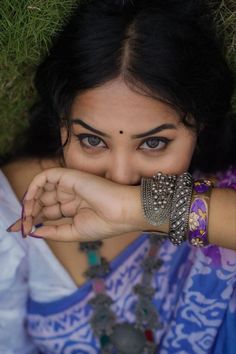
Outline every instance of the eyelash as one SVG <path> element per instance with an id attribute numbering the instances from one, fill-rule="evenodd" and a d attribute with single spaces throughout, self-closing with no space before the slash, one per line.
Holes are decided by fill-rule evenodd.
<path id="1" fill-rule="evenodd" d="M 158 140 L 157 141 L 166 144 L 162 147 L 150 148 L 150 147 L 147 149 L 140 149 L 142 150 L 157 151 L 165 149 L 172 140 L 165 137 L 149 137 L 149 138 L 144 140 L 140 145 L 140 146 L 149 141 L 152 139 Z M 101 142 L 102 142 L 106 145 L 104 141 L 99 137 L 95 135 L 89 134 L 80 134 L 76 136 L 82 146 L 88 149 L 103 148 L 105 147 L 100 147 L 96 145 L 89 145 L 89 146 L 84 143 L 83 140 L 87 138 L 94 137 L 100 140 L 99 144 Z"/>

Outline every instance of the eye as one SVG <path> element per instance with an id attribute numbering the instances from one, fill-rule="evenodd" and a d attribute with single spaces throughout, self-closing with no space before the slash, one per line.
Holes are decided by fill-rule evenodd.
<path id="1" fill-rule="evenodd" d="M 100 145 L 101 141 L 104 144 L 103 140 L 97 136 L 90 134 L 78 134 L 80 135 L 76 135 L 77 139 L 80 141 L 81 145 L 87 148 L 92 148 L 99 147 L 103 148 L 105 147 L 104 145 Z"/>
<path id="2" fill-rule="evenodd" d="M 148 150 L 157 151 L 165 149 L 171 140 L 167 138 L 153 137 L 151 137 L 147 139 L 140 145 L 143 146 L 145 147 L 140 149 L 144 150 Z M 144 146 L 146 145 L 147 147 Z"/>

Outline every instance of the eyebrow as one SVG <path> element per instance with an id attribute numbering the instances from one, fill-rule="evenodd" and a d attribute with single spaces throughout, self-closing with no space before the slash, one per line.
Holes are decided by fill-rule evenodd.
<path id="1" fill-rule="evenodd" d="M 146 132 L 140 134 L 132 135 L 131 138 L 136 139 L 142 138 L 168 129 L 177 129 L 177 126 L 173 124 L 163 124 L 150 130 Z M 95 133 L 104 137 L 111 138 L 111 136 L 101 131 L 96 129 L 89 125 L 81 119 L 80 118 L 76 118 L 71 120 L 72 123 L 80 125 L 89 130 Z"/>
<path id="2" fill-rule="evenodd" d="M 177 127 L 173 124 L 163 124 L 146 132 L 140 134 L 134 135 L 131 137 L 135 139 L 139 138 L 142 138 L 150 135 L 153 134 L 160 132 L 164 130 L 171 129 L 177 129 Z"/>
<path id="3" fill-rule="evenodd" d="M 77 124 L 82 126 L 87 129 L 95 133 L 104 137 L 111 138 L 111 136 L 94 128 L 86 123 L 81 119 L 79 118 L 75 118 L 77 119 L 73 119 L 70 121 L 74 124 Z"/>

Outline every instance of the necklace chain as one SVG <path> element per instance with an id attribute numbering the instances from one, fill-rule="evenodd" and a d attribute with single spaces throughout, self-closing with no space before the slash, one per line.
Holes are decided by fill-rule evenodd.
<path id="1" fill-rule="evenodd" d="M 135 308 L 136 322 L 132 324 L 126 323 L 117 323 L 115 314 L 111 308 L 113 301 L 111 297 L 106 293 L 105 278 L 110 272 L 110 267 L 106 259 L 100 256 L 100 249 L 103 241 L 85 242 L 79 244 L 80 249 L 86 253 L 89 268 L 84 274 L 92 280 L 92 284 L 95 295 L 88 303 L 93 307 L 93 314 L 90 320 L 90 323 L 95 335 L 99 338 L 101 349 L 101 354 L 154 354 L 157 350 L 157 346 L 155 343 L 153 329 L 158 329 L 162 327 L 160 323 L 158 314 L 152 300 L 156 290 L 152 286 L 153 273 L 157 271 L 162 265 L 162 261 L 156 258 L 161 244 L 163 240 L 163 234 L 151 233 L 148 235 L 150 246 L 147 256 L 142 263 L 143 272 L 141 282 L 132 288 L 137 297 L 137 302 Z"/>

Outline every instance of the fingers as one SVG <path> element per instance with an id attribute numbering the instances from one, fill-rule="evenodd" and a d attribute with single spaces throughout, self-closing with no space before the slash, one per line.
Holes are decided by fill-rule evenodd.
<path id="1" fill-rule="evenodd" d="M 34 225 L 41 223 L 45 224 L 51 221 L 53 222 L 53 221 L 57 222 L 63 218 L 64 220 L 69 217 L 74 215 L 74 212 L 67 212 L 66 208 L 64 208 L 65 210 L 63 211 L 61 206 L 59 202 L 55 205 L 47 206 L 43 206 L 42 203 L 40 207 L 38 203 L 36 203 L 35 204 L 32 208 L 31 205 L 32 201 L 27 201 L 24 211 L 22 219 L 22 232 L 25 236 L 26 235 L 30 233 Z M 27 204 L 29 202 L 31 203 Z"/>
<path id="2" fill-rule="evenodd" d="M 30 236 L 38 238 L 42 238 L 46 239 L 49 238 L 50 240 L 54 240 L 58 241 L 59 240 L 63 242 L 78 241 L 82 241 L 89 240 L 89 237 L 83 237 L 79 235 L 77 230 L 76 230 L 72 221 L 70 218 L 70 222 L 61 224 L 59 225 L 47 225 L 43 226 L 28 235 Z"/>
<path id="3" fill-rule="evenodd" d="M 78 207 L 78 203 L 75 199 L 63 205 L 55 201 L 52 202 L 52 204 L 44 199 L 44 201 L 50 205 L 46 207 L 40 198 L 39 200 L 25 200 L 23 204 L 22 211 L 22 217 L 13 224 L 6 230 L 9 232 L 17 232 L 21 231 L 23 236 L 24 236 L 31 232 L 33 226 L 50 221 L 54 221 L 54 220 L 58 222 L 61 218 L 68 218 L 74 217 L 77 211 Z M 82 207 L 85 203 L 81 203 Z"/>
<path id="4" fill-rule="evenodd" d="M 25 237 L 31 230 L 34 224 L 35 225 L 43 222 L 42 210 L 43 206 L 40 199 L 43 192 L 42 188 L 39 188 L 36 194 L 37 200 L 33 199 L 34 200 L 28 200 L 24 199 L 23 202 L 21 220 L 21 228 L 22 236 Z"/>
<path id="5" fill-rule="evenodd" d="M 54 168 L 49 170 L 44 171 L 35 177 L 31 183 L 23 201 L 23 209 L 21 222 L 18 220 L 11 230 L 16 230 L 21 229 L 23 235 L 31 234 L 34 237 L 43 237 L 55 240 L 68 241 L 90 240 L 112 236 L 113 229 L 111 225 L 119 226 L 120 205 L 122 205 L 124 192 L 120 193 L 120 186 L 115 184 L 100 177 L 74 170 L 59 168 Z M 44 225 L 32 233 L 34 224 L 43 223 Z M 66 222 L 65 217 L 73 218 L 73 222 Z M 63 218 L 63 224 L 57 225 L 56 222 Z M 48 219 L 53 223 L 47 224 Z"/>
<path id="6" fill-rule="evenodd" d="M 21 214 L 21 218 L 17 220 L 11 225 L 8 227 L 7 231 L 10 232 L 17 232 L 21 231 L 23 238 L 25 234 L 31 230 L 33 226 L 43 222 L 43 216 L 41 211 L 42 209 L 42 205 L 40 204 L 40 200 L 33 200 L 27 201 L 23 200 L 23 204 Z"/>
<path id="7" fill-rule="evenodd" d="M 43 219 L 39 217 L 39 218 L 33 220 L 31 219 L 33 218 L 29 219 L 23 223 L 22 218 L 19 219 L 9 226 L 6 231 L 9 232 L 20 232 L 22 233 L 22 237 L 26 237 L 28 233 L 32 230 L 33 227 L 39 227 L 44 221 Z"/>
<path id="8" fill-rule="evenodd" d="M 47 182 L 44 186 L 44 190 L 49 191 L 55 191 L 56 189 L 56 188 L 55 184 Z"/>
<path id="9" fill-rule="evenodd" d="M 39 174 L 33 178 L 32 182 L 30 184 L 25 197 L 25 200 L 28 200 L 36 198 L 38 190 L 42 188 L 47 191 L 53 191 L 57 189 L 60 184 L 63 189 L 63 185 L 67 188 L 64 190 L 68 193 L 69 191 L 73 192 L 73 181 L 66 181 L 68 182 L 63 184 L 63 177 L 66 173 L 66 169 L 60 168 L 53 168 L 44 171 Z M 73 171 L 71 174 L 73 175 Z"/>
<path id="10" fill-rule="evenodd" d="M 18 232 L 22 229 L 21 228 L 22 219 L 21 218 L 17 220 L 14 223 L 8 227 L 6 231 L 9 232 Z"/>

